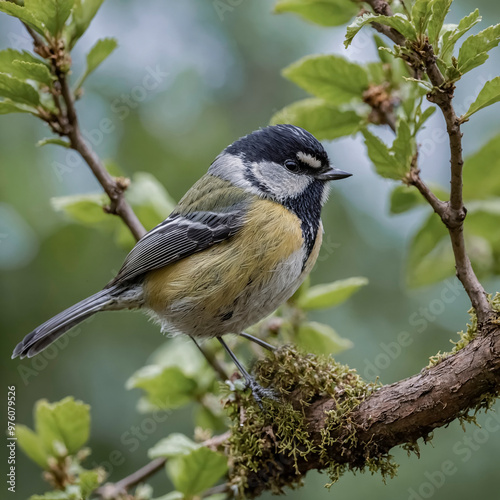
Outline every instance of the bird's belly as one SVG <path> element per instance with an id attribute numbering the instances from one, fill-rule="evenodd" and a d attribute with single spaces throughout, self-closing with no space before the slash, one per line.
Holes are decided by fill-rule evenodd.
<path id="1" fill-rule="evenodd" d="M 314 264 L 321 242 L 321 229 L 313 250 L 304 268 L 305 249 L 299 220 L 295 216 L 281 206 L 274 204 L 263 212 L 267 216 L 259 215 L 239 233 L 229 240 L 150 274 L 144 284 L 146 305 L 160 321 L 164 330 L 170 333 L 183 333 L 195 337 L 212 337 L 230 333 L 238 333 L 271 313 L 294 293 Z M 270 216 L 269 210 L 275 210 L 275 217 Z"/>

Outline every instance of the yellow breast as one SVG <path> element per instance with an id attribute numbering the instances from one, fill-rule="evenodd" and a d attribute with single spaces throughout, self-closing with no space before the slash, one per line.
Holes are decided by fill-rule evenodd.
<path id="1" fill-rule="evenodd" d="M 208 317 L 219 314 L 226 306 L 230 307 L 233 302 L 250 283 L 254 285 L 269 278 L 270 273 L 282 262 L 302 248 L 303 242 L 300 219 L 278 203 L 258 199 L 251 205 L 244 227 L 232 238 L 163 268 L 148 273 L 144 286 L 145 299 L 148 307 L 159 313 L 176 303 L 181 304 L 188 299 L 191 304 L 198 302 L 200 314 Z M 308 268 L 312 265 L 309 261 Z"/>

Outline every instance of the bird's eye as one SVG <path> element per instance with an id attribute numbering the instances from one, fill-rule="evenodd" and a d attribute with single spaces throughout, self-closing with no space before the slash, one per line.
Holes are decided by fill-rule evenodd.
<path id="1" fill-rule="evenodd" d="M 299 166 L 297 162 L 293 160 L 286 160 L 284 164 L 287 169 L 292 172 L 296 172 L 299 170 Z"/>

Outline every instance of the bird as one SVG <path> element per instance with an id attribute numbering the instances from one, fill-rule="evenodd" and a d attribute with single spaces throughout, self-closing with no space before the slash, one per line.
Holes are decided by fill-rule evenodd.
<path id="1" fill-rule="evenodd" d="M 237 140 L 223 150 L 211 164 L 206 174 L 191 187 L 166 219 L 144 235 L 131 250 L 118 273 L 103 289 L 56 315 L 29 333 L 14 349 L 12 357 L 31 358 L 45 349 L 71 328 L 98 312 L 131 309 L 142 309 L 159 324 L 164 333 L 189 335 L 197 344 L 201 339 L 217 338 L 234 362 L 258 401 L 269 395 L 252 377 L 231 351 L 222 337 L 227 334 L 240 335 L 270 349 L 275 348 L 262 340 L 248 334 L 244 330 L 269 315 L 292 296 L 313 268 L 319 254 L 323 233 L 321 210 L 329 195 L 329 182 L 353 175 L 333 167 L 323 146 L 312 134 L 300 127 L 288 123 L 261 128 Z"/>

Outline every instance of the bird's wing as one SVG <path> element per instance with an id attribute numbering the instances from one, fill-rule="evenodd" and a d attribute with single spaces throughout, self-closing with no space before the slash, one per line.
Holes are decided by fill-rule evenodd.
<path id="1" fill-rule="evenodd" d="M 219 211 L 195 211 L 184 214 L 175 212 L 164 221 L 149 232 L 140 240 L 128 255 L 121 269 L 115 278 L 108 286 L 119 284 L 135 279 L 149 271 L 160 268 L 177 261 L 225 240 L 236 234 L 241 227 L 248 209 L 248 203 L 240 202 Z"/>

